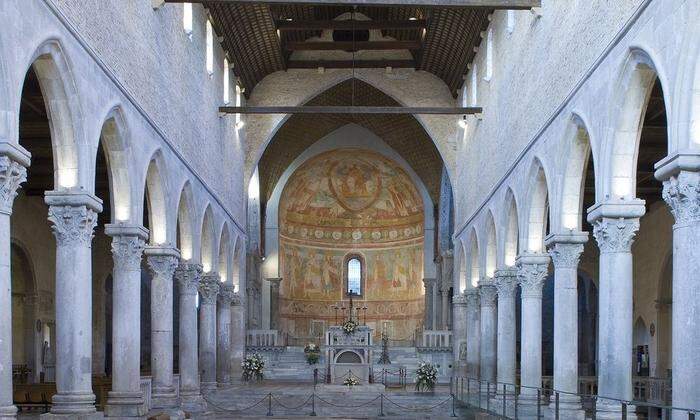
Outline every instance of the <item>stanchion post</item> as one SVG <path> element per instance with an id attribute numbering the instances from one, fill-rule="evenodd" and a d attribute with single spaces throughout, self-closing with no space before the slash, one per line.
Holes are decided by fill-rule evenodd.
<path id="1" fill-rule="evenodd" d="M 517 420 L 518 418 L 518 410 L 519 390 L 517 385 L 515 385 L 514 388 L 514 418 Z"/>
<path id="2" fill-rule="evenodd" d="M 315 416 L 317 415 L 315 411 L 315 393 L 312 393 L 312 413 L 311 411 L 310 416 Z"/>
<path id="3" fill-rule="evenodd" d="M 592 420 L 596 420 L 597 408 L 597 400 L 596 396 L 593 395 L 592 398 L 593 403 L 592 406 Z"/>
<path id="4" fill-rule="evenodd" d="M 452 397 L 452 413 L 451 417 L 458 417 L 456 416 L 455 407 L 455 399 L 454 394 L 450 397 Z"/>
<path id="5" fill-rule="evenodd" d="M 380 412 L 379 416 L 382 417 L 384 417 L 383 404 L 383 394 L 380 394 Z"/>
<path id="6" fill-rule="evenodd" d="M 487 384 L 486 401 L 486 411 L 489 412 L 490 410 L 490 382 L 488 381 L 485 383 Z"/>
<path id="7" fill-rule="evenodd" d="M 695 413 L 693 412 L 688 412 L 688 419 L 691 420 L 695 420 Z"/>
<path id="8" fill-rule="evenodd" d="M 477 380 L 477 384 L 478 402 L 478 406 L 480 410 L 482 405 L 481 400 L 481 380 Z"/>
<path id="9" fill-rule="evenodd" d="M 507 385 L 505 384 L 503 384 L 503 399 L 502 415 L 505 419 L 506 415 L 506 390 Z"/>
<path id="10" fill-rule="evenodd" d="M 626 420 L 627 418 L 627 405 L 625 402 L 621 402 L 622 408 L 622 420 Z"/>
<path id="11" fill-rule="evenodd" d="M 269 416 L 273 416 L 272 409 L 271 411 L 272 401 L 272 393 L 269 393 L 268 396 L 268 411 L 266 415 Z"/>
<path id="12" fill-rule="evenodd" d="M 560 416 L 559 409 L 560 399 L 560 395 L 558 391 L 556 391 L 555 394 L 555 420 L 559 420 L 559 414 Z"/>
<path id="13" fill-rule="evenodd" d="M 537 392 L 537 418 L 539 419 L 541 415 L 541 410 L 540 401 L 541 395 L 541 391 L 538 387 Z"/>

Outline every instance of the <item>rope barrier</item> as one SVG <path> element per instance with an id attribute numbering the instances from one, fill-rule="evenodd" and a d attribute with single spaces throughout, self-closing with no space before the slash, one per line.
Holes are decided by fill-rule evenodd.
<path id="1" fill-rule="evenodd" d="M 379 394 L 381 395 L 369 401 L 363 403 L 359 405 L 340 405 L 332 403 L 324 399 L 317 395 L 316 396 L 315 398 L 327 404 L 337 408 L 361 408 L 366 406 L 372 403 L 381 397 L 384 394 Z"/>
<path id="2" fill-rule="evenodd" d="M 215 408 L 225 411 L 230 412 L 240 412 L 249 410 L 259 405 L 263 402 L 267 400 L 270 396 L 266 395 L 261 400 L 254 404 L 245 408 L 237 409 L 225 407 L 218 405 L 218 403 L 213 402 L 208 398 L 205 396 L 203 396 L 204 400 Z"/>
<path id="3" fill-rule="evenodd" d="M 430 411 L 446 403 L 447 402 L 452 400 L 452 396 L 432 406 L 420 408 L 416 408 L 406 407 L 399 404 L 393 401 L 386 396 L 384 396 L 384 399 L 396 406 L 404 410 L 409 411 Z"/>
<path id="4" fill-rule="evenodd" d="M 298 406 L 292 407 L 287 406 L 280 401 L 277 397 L 272 394 L 272 399 L 273 399 L 282 407 L 289 410 L 297 410 L 307 405 L 307 404 L 312 398 L 314 394 L 311 394 L 302 404 Z"/>

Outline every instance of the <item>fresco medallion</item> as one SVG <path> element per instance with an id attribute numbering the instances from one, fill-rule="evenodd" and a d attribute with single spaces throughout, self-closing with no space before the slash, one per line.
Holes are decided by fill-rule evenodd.
<path id="1" fill-rule="evenodd" d="M 381 190 L 381 180 L 379 170 L 372 164 L 361 159 L 350 157 L 340 160 L 331 166 L 328 180 L 330 189 L 333 195 L 341 206 L 349 211 L 358 212 L 372 206 L 377 199 Z"/>

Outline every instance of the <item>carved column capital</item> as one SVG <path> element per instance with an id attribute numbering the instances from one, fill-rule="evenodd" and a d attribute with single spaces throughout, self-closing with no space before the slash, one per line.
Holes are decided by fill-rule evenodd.
<path id="1" fill-rule="evenodd" d="M 676 225 L 683 225 L 700 223 L 700 172 L 682 171 L 672 176 L 667 180 L 663 182 L 663 191 L 662 196 L 670 208 L 671 213 L 674 215 Z"/>
<path id="2" fill-rule="evenodd" d="M 430 288 L 435 284 L 436 280 L 435 278 L 423 278 L 423 284 L 426 289 Z"/>
<path id="3" fill-rule="evenodd" d="M 478 288 L 479 290 L 481 307 L 495 307 L 496 303 L 497 294 L 497 290 L 494 284 L 492 279 L 488 277 L 483 277 L 479 282 Z"/>
<path id="4" fill-rule="evenodd" d="M 52 229 L 58 246 L 83 246 L 90 247 L 97 221 L 97 214 L 102 211 L 102 202 L 97 198 L 84 192 L 60 191 L 47 191 L 45 195 L 45 201 L 49 206 L 48 219 L 52 225 Z"/>
<path id="5" fill-rule="evenodd" d="M 631 252 L 631 247 L 639 227 L 639 218 L 614 218 L 602 217 L 593 222 L 593 234 L 598 244 L 601 253 L 610 253 Z"/>
<path id="6" fill-rule="evenodd" d="M 231 302 L 231 306 L 241 306 L 242 304 L 242 299 L 239 293 L 235 293 L 234 291 Z"/>
<path id="7" fill-rule="evenodd" d="M 109 224 L 105 226 L 105 233 L 113 238 L 111 243 L 115 271 L 116 270 L 138 271 L 141 267 L 141 259 L 145 246 L 145 242 L 148 237 L 148 230 L 140 226 L 133 226 L 121 224 Z"/>
<path id="8" fill-rule="evenodd" d="M 179 291 L 181 295 L 196 295 L 198 290 L 198 285 L 202 275 L 202 267 L 200 264 L 184 263 L 180 263 L 175 271 L 174 276 L 179 286 Z"/>
<path id="9" fill-rule="evenodd" d="M 219 289 L 218 300 L 219 303 L 225 305 L 231 305 L 236 295 L 234 287 L 231 285 L 226 284 L 222 284 Z"/>
<path id="10" fill-rule="evenodd" d="M 172 279 L 175 271 L 178 266 L 180 253 L 174 248 L 147 247 L 144 252 L 146 256 L 147 263 L 154 277 L 160 277 L 168 279 Z"/>
<path id="11" fill-rule="evenodd" d="M 507 269 L 497 270 L 494 275 L 494 283 L 499 299 L 504 298 L 515 298 L 515 291 L 518 284 L 517 273 L 516 269 L 509 268 Z"/>
<path id="12" fill-rule="evenodd" d="M 276 277 L 272 278 L 269 278 L 265 279 L 270 283 L 271 288 L 279 290 L 280 285 L 282 280 L 284 280 L 280 277 Z"/>
<path id="13" fill-rule="evenodd" d="M 22 183 L 26 182 L 26 167 L 18 161 L 7 155 L 0 155 L 0 213 L 8 215 L 12 214 L 12 208 L 14 200 Z"/>
<path id="14" fill-rule="evenodd" d="M 549 257 L 545 254 L 526 254 L 518 257 L 516 260 L 518 282 L 520 285 L 522 293 L 522 297 L 537 298 L 542 298 L 542 286 L 548 274 Z"/>
<path id="15" fill-rule="evenodd" d="M 452 301 L 453 306 L 466 306 L 467 304 L 467 298 L 465 294 L 461 294 L 454 295 Z"/>
<path id="16" fill-rule="evenodd" d="M 467 303 L 467 307 L 473 309 L 478 309 L 479 307 L 479 303 L 480 297 L 478 289 L 474 288 L 470 288 L 465 291 L 464 294 Z"/>
<path id="17" fill-rule="evenodd" d="M 220 286 L 219 283 L 220 283 L 218 274 L 214 272 L 210 272 L 202 275 L 201 279 L 199 283 L 198 288 L 201 298 L 201 303 L 207 305 L 211 305 L 215 304 L 218 294 Z"/>

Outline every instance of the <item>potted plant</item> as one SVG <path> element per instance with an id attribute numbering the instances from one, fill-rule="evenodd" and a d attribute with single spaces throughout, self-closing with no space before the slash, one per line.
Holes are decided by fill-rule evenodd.
<path id="1" fill-rule="evenodd" d="M 243 380 L 246 382 L 253 380 L 257 380 L 259 381 L 263 379 L 263 372 L 265 363 L 263 357 L 257 353 L 255 353 L 246 357 L 241 364 Z"/>
<path id="2" fill-rule="evenodd" d="M 305 346 L 304 351 L 306 358 L 307 364 L 312 365 L 318 363 L 320 356 L 320 350 L 319 346 L 314 343 L 310 343 Z"/>
<path id="3" fill-rule="evenodd" d="M 416 372 L 416 390 L 420 392 L 433 392 L 437 378 L 438 372 L 436 367 L 429 363 L 424 362 L 420 362 L 418 368 Z"/>

